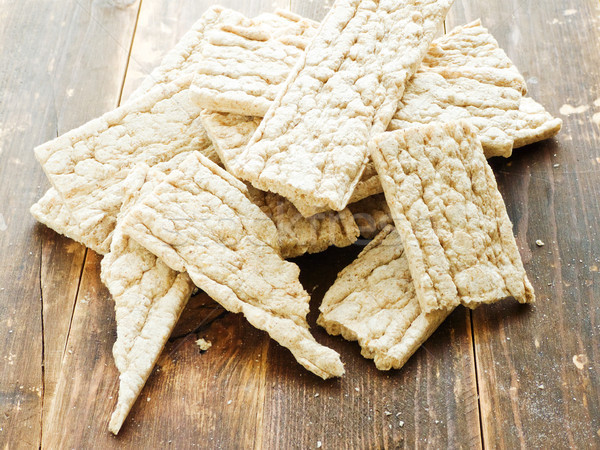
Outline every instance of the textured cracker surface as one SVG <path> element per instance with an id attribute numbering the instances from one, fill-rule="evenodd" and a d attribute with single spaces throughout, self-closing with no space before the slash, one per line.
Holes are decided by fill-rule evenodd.
<path id="1" fill-rule="evenodd" d="M 407 81 L 416 70 L 452 2 L 448 0 L 407 0 L 395 2 L 364 0 L 337 0 L 324 20 L 303 56 L 295 67 L 245 150 L 230 168 L 236 175 L 251 182 L 257 188 L 278 193 L 291 200 L 304 216 L 316 208 L 343 209 L 349 201 L 362 173 L 368 158 L 366 145 L 374 132 L 385 130 L 394 113 Z"/>
<path id="2" fill-rule="evenodd" d="M 328 211 L 319 213 L 308 218 L 303 217 L 293 205 L 286 199 L 274 193 L 266 192 L 250 187 L 249 191 L 251 200 L 274 222 L 277 228 L 282 258 L 296 257 L 306 253 L 315 253 L 323 251 L 330 246 L 345 247 L 355 242 L 359 234 L 359 229 L 351 213 L 347 208 L 339 212 Z M 259 118 L 226 113 L 215 113 L 204 111 L 201 115 L 203 125 L 222 161 L 229 161 L 232 156 L 238 154 L 247 143 L 260 122 Z"/>
<path id="3" fill-rule="evenodd" d="M 124 197 L 123 206 L 119 214 L 111 242 L 110 251 L 101 261 L 101 279 L 108 289 L 115 303 L 115 312 L 117 327 L 117 338 L 113 348 L 113 354 L 120 377 L 118 401 L 109 424 L 109 430 L 116 435 L 142 389 L 192 292 L 194 286 L 187 274 L 173 271 L 153 254 L 123 234 L 120 219 L 139 199 L 149 192 L 190 154 L 182 153 L 170 160 L 150 168 L 143 164 L 136 166 L 128 177 L 144 180 L 140 189 L 128 189 Z M 127 183 L 133 187 L 137 183 Z"/>
<path id="4" fill-rule="evenodd" d="M 364 357 L 373 359 L 379 370 L 399 369 L 437 328 L 452 310 L 439 310 L 426 314 L 421 311 L 400 237 L 392 226 L 386 226 L 359 255 L 356 260 L 340 272 L 335 282 L 327 292 L 320 307 L 321 314 L 317 323 L 324 327 L 329 334 L 336 335 L 342 334 L 345 339 L 358 341 Z"/>
<path id="5" fill-rule="evenodd" d="M 429 125 L 380 134 L 369 147 L 376 165 L 390 210 L 405 249 L 417 296 L 422 310 L 427 313 L 439 309 L 450 309 L 459 304 L 471 307 L 512 296 L 520 302 L 534 301 L 533 289 L 524 270 L 503 200 L 498 190 L 493 173 L 486 160 L 474 128 L 465 121 L 442 124 Z"/>
<path id="6" fill-rule="evenodd" d="M 269 333 L 271 337 L 291 351 L 300 364 L 323 378 L 343 375 L 343 366 L 336 352 L 317 343 L 309 332 L 306 317 L 309 306 L 309 297 L 298 280 L 299 270 L 296 265 L 285 261 L 279 256 L 277 231 L 273 223 L 260 209 L 249 200 L 245 185 L 204 157 L 195 152 L 150 193 L 129 211 L 123 222 L 124 232 L 156 255 L 173 270 L 186 271 L 195 284 L 228 310 L 237 313 L 242 312 L 252 325 Z"/>
<path id="7" fill-rule="evenodd" d="M 100 254 L 105 253 L 105 249 L 98 247 L 94 241 L 88 239 L 74 219 L 71 213 L 65 205 L 60 195 L 54 188 L 50 188 L 30 209 L 31 213 L 36 220 L 57 232 L 90 248 Z"/>
<path id="8" fill-rule="evenodd" d="M 166 86 L 158 86 L 142 97 L 83 125 L 35 149 L 36 156 L 53 186 L 59 193 L 78 224 L 87 242 L 105 254 L 108 250 L 110 239 L 123 198 L 124 183 L 133 166 L 142 163 L 150 166 L 168 160 L 179 153 L 192 150 L 202 151 L 209 154 L 213 152 L 210 142 L 202 127 L 199 116 L 201 110 L 190 99 L 188 89 L 191 77 L 184 77 Z"/>
<path id="9" fill-rule="evenodd" d="M 275 26 L 261 16 L 255 22 L 236 26 L 221 26 L 206 34 L 206 41 L 201 50 L 201 61 L 196 70 L 197 74 L 191 88 L 193 100 L 200 106 L 209 110 L 234 113 L 244 115 L 264 116 L 294 65 L 300 57 L 316 31 L 317 23 L 303 19 L 290 20 L 287 27 Z"/>
<path id="10" fill-rule="evenodd" d="M 512 149 L 548 138 L 559 132 L 562 123 L 560 119 L 553 118 L 543 107 L 524 95 L 526 91 L 524 79 L 490 33 L 477 21 L 456 28 L 446 35 L 435 40 L 417 72 L 408 85 L 397 110 L 389 126 L 388 131 L 415 126 L 419 123 L 446 122 L 464 118 L 475 127 L 487 157 L 512 155 Z"/>

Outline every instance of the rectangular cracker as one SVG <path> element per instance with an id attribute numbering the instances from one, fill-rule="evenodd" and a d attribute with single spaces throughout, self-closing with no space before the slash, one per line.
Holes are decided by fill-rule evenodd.
<path id="1" fill-rule="evenodd" d="M 325 328 L 330 335 L 342 335 L 345 339 L 358 341 L 364 357 L 372 359 L 379 370 L 399 369 L 439 326 L 452 310 L 436 310 L 426 314 L 421 310 L 412 280 L 407 259 L 399 236 L 392 225 L 387 225 L 363 250 L 353 262 L 339 273 L 336 280 L 327 292 L 319 309 L 321 313 L 317 323 Z"/>
<path id="2" fill-rule="evenodd" d="M 551 137 L 560 131 L 562 120 L 554 118 L 532 99 L 523 96 L 526 92 L 525 81 L 517 69 L 485 27 L 478 20 L 463 26 L 454 28 L 451 32 L 435 40 L 417 72 L 407 87 L 397 110 L 389 126 L 388 131 L 429 123 L 465 119 L 475 126 L 487 157 L 498 156 L 510 157 L 513 149 Z"/>
<path id="3" fill-rule="evenodd" d="M 123 198 L 125 188 L 124 181 L 134 166 L 141 163 L 152 165 L 168 160 L 179 153 L 194 150 L 215 156 L 211 144 L 202 127 L 199 116 L 201 109 L 190 101 L 188 89 L 192 76 L 186 76 L 165 86 L 156 86 L 149 93 L 36 148 L 35 153 L 48 178 L 65 203 L 81 233 L 76 239 L 87 246 L 96 248 L 104 254 L 108 251 L 110 239 Z"/>
<path id="4" fill-rule="evenodd" d="M 115 314 L 117 326 L 117 338 L 113 347 L 113 354 L 116 366 L 120 374 L 118 400 L 109 424 L 109 431 L 117 434 L 147 380 L 194 288 L 194 284 L 187 274 L 172 270 L 153 254 L 123 234 L 120 219 L 138 200 L 148 193 L 188 156 L 189 152 L 176 156 L 167 162 L 156 165 L 151 169 L 143 163 L 135 167 L 129 177 L 142 181 L 141 188 L 135 188 L 139 183 L 130 182 L 125 183 L 132 188 L 127 190 L 112 238 L 109 252 L 101 261 L 101 279 L 108 289 L 115 303 Z"/>
<path id="5" fill-rule="evenodd" d="M 345 209 L 339 212 L 328 211 L 306 218 L 301 215 L 291 202 L 276 194 L 249 187 L 250 197 L 275 224 L 278 231 L 280 249 L 282 258 L 290 258 L 299 256 L 305 253 L 315 253 L 323 251 L 330 246 L 345 247 L 355 242 L 359 235 L 359 229 L 349 210 Z M 217 113 L 202 111 L 201 116 L 202 123 L 218 154 L 225 161 L 229 161 L 231 156 L 237 154 L 245 146 L 256 129 L 261 119 L 255 117 L 226 113 Z"/>
<path id="6" fill-rule="evenodd" d="M 498 191 L 494 175 L 486 160 L 474 127 L 464 120 L 423 126 L 380 134 L 369 146 L 397 229 L 404 245 L 417 296 L 422 310 L 427 313 L 441 309 L 450 309 L 460 304 L 473 308 L 482 303 L 488 303 L 512 296 L 520 302 L 534 301 L 533 289 L 525 272 L 502 197 Z"/>
<path id="7" fill-rule="evenodd" d="M 206 37 L 206 41 L 201 50 L 202 63 L 198 65 L 196 76 L 191 87 L 192 97 L 197 104 L 205 109 L 244 115 L 264 116 L 294 65 L 302 54 L 317 28 L 317 23 L 304 19 L 298 18 L 283 29 L 271 26 L 270 22 L 233 27 L 226 25 L 211 31 Z"/>
<path id="8" fill-rule="evenodd" d="M 405 86 L 425 55 L 438 27 L 442 22 L 453 0 L 404 0 L 396 2 L 365 0 L 337 0 L 289 77 L 248 145 L 237 159 L 229 165 L 234 174 L 249 181 L 257 188 L 277 193 L 289 199 L 303 215 L 309 216 L 318 208 L 341 210 L 347 205 L 362 174 L 368 158 L 366 145 L 374 133 L 385 130 L 395 111 Z"/>
<path id="9" fill-rule="evenodd" d="M 272 338 L 290 350 L 301 365 L 324 378 L 343 375 L 343 366 L 336 352 L 317 343 L 309 332 L 306 317 L 309 306 L 309 297 L 298 280 L 299 270 L 297 266 L 282 259 L 279 255 L 277 231 L 271 220 L 249 200 L 245 185 L 195 151 L 160 184 L 129 211 L 123 222 L 123 232 L 163 260 L 172 270 L 187 272 L 194 283 L 228 310 L 237 313 L 242 312 L 252 325 L 269 333 Z"/>

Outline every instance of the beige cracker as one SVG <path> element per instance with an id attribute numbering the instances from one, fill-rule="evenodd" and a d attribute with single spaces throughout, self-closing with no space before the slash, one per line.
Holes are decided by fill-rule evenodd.
<path id="1" fill-rule="evenodd" d="M 112 239 L 109 253 L 101 261 L 101 279 L 108 289 L 115 303 L 115 313 L 117 325 L 117 338 L 113 348 L 113 354 L 120 377 L 118 401 L 109 424 L 109 430 L 116 435 L 142 389 L 192 292 L 194 285 L 187 274 L 173 271 L 153 254 L 123 234 L 120 219 L 139 199 L 149 192 L 187 157 L 190 153 L 182 153 L 167 162 L 156 165 L 151 169 L 143 164 L 136 166 L 128 177 L 127 185 L 133 187 L 127 191 Z"/>
<path id="2" fill-rule="evenodd" d="M 275 224 L 277 228 L 282 258 L 289 258 L 299 256 L 305 253 L 315 253 L 323 251 L 330 246 L 345 247 L 355 242 L 359 234 L 359 229 L 349 210 L 345 209 L 339 212 L 328 211 L 306 218 L 301 215 L 291 202 L 276 194 L 262 191 L 249 187 L 250 197 Z M 260 122 L 258 118 L 225 113 L 215 113 L 203 111 L 201 115 L 202 123 L 214 146 L 221 159 L 228 161 L 230 155 L 238 153 L 247 143 Z"/>
<path id="3" fill-rule="evenodd" d="M 206 41 L 201 50 L 201 62 L 196 70 L 197 74 L 191 87 L 192 97 L 199 106 L 211 110 L 247 115 L 264 116 L 293 67 L 316 31 L 317 23 L 299 18 L 294 22 L 290 21 L 290 25 L 284 29 L 254 24 L 247 26 L 221 26 L 207 34 Z"/>
<path id="4" fill-rule="evenodd" d="M 178 153 L 192 150 L 211 152 L 211 144 L 202 127 L 199 117 L 200 109 L 190 101 L 188 87 L 191 80 L 190 75 L 165 86 L 157 86 L 147 94 L 77 128 L 35 149 L 36 156 L 53 186 L 60 195 L 81 231 L 79 238 L 75 238 L 89 247 L 94 247 L 105 254 L 108 250 L 111 234 L 115 226 L 117 214 L 121 207 L 127 176 L 135 165 L 142 163 L 152 165 L 169 160 Z"/>
<path id="5" fill-rule="evenodd" d="M 364 0 L 337 0 L 324 20 L 314 38 L 288 78 L 249 144 L 234 164 L 228 164 L 234 174 L 249 181 L 257 188 L 278 193 L 291 200 L 303 215 L 309 216 L 318 208 L 341 210 L 347 205 L 362 174 L 368 158 L 366 145 L 374 132 L 385 130 L 394 113 L 407 81 L 416 71 L 453 0 L 406 0 L 395 2 Z"/>
<path id="6" fill-rule="evenodd" d="M 149 194 L 130 210 L 123 222 L 123 231 L 157 256 L 174 271 L 187 272 L 194 283 L 231 312 L 242 312 L 252 325 L 269 333 L 271 337 L 291 351 L 301 365 L 323 378 L 343 375 L 343 366 L 336 352 L 317 343 L 309 332 L 306 320 L 309 304 L 309 297 L 298 280 L 299 270 L 297 266 L 282 259 L 279 255 L 277 231 L 271 220 L 248 199 L 245 185 L 195 151 Z"/>
<path id="7" fill-rule="evenodd" d="M 371 155 L 378 171 L 387 201 L 405 250 L 421 309 L 426 313 L 442 309 L 450 309 L 460 304 L 471 307 L 509 297 L 525 302 L 534 301 L 533 289 L 524 270 L 503 200 L 498 191 L 494 175 L 485 158 L 474 127 L 463 121 L 417 127 L 381 134 L 370 145 Z"/>
<path id="8" fill-rule="evenodd" d="M 356 260 L 340 272 L 335 282 L 327 292 L 320 307 L 321 314 L 317 323 L 324 327 L 330 335 L 342 335 L 345 339 L 358 341 L 364 357 L 373 359 L 379 370 L 399 369 L 437 328 L 452 310 L 437 310 L 427 314 L 422 312 L 415 291 L 407 261 L 399 235 L 392 226 L 387 226 L 365 247 Z"/>
<path id="9" fill-rule="evenodd" d="M 554 118 L 532 99 L 522 96 L 527 92 L 524 79 L 490 33 L 476 21 L 456 28 L 446 35 L 435 40 L 417 72 L 407 87 L 397 110 L 389 126 L 388 131 L 414 126 L 419 123 L 444 122 L 461 119 L 465 119 L 475 127 L 487 157 L 498 156 L 509 157 L 515 148 L 553 136 L 560 130 L 562 120 Z"/>

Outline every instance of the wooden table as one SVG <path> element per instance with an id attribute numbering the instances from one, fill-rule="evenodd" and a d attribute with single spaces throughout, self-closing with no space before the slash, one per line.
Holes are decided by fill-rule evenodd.
<path id="1" fill-rule="evenodd" d="M 118 438 L 107 433 L 107 422 L 116 401 L 118 379 L 110 352 L 115 338 L 113 303 L 99 279 L 100 256 L 36 223 L 27 211 L 49 186 L 32 152 L 33 147 L 118 106 L 212 2 L 207 0 L 142 0 L 125 7 L 123 0 L 21 1 L 0 0 L 0 420 L 0 448 L 296 448 L 495 447 L 599 448 L 600 444 L 600 3 L 596 0 L 457 0 L 446 22 L 446 29 L 480 17 L 524 74 L 532 96 L 565 121 L 559 138 L 520 149 L 511 159 L 492 162 L 538 302 L 532 307 L 509 301 L 471 311 L 459 308 L 400 371 L 380 372 L 360 354 L 358 345 L 328 336 L 315 323 L 315 309 L 338 271 L 356 256 L 359 246 L 301 258 L 302 280 L 313 299 L 310 323 L 317 339 L 341 352 L 348 373 L 343 379 L 324 382 L 300 368 L 288 352 L 248 325 L 241 316 L 226 313 L 203 295 L 193 298 Z M 318 20 L 329 6 L 318 0 L 228 0 L 221 3 L 251 15 L 279 6 Z M 202 354 L 195 342 L 199 336 L 211 340 L 214 346 Z"/>

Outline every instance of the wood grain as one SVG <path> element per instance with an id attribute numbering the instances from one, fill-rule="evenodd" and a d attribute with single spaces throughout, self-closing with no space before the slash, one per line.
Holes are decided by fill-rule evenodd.
<path id="1" fill-rule="evenodd" d="M 381 372 L 361 356 L 357 345 L 328 335 L 315 324 L 317 306 L 338 272 L 358 254 L 359 246 L 298 258 L 304 286 L 313 297 L 309 322 L 316 339 L 340 352 L 348 374 L 340 380 L 323 381 L 301 369 L 288 352 L 237 315 L 226 313 L 202 293 L 192 298 L 148 382 L 118 437 L 110 436 L 106 427 L 116 400 L 118 377 L 111 354 L 115 336 L 113 304 L 99 279 L 99 256 L 35 223 L 27 209 L 48 188 L 31 148 L 111 109 L 126 98 L 213 1 L 145 0 L 131 3 L 108 0 L 37 1 L 0 3 L 0 184 L 0 435 L 0 448 L 164 448 L 392 448 L 405 447 L 514 448 L 518 447 L 591 448 L 600 446 L 599 290 L 600 152 L 600 6 L 596 0 L 534 2 L 457 0 L 446 23 L 449 28 L 480 17 L 524 74 L 532 96 L 557 115 L 562 108 L 565 127 L 557 139 L 518 150 L 510 160 L 492 161 L 528 272 L 539 296 L 537 305 L 530 307 L 507 302 L 470 311 L 458 308 L 401 371 Z M 220 3 L 252 16 L 275 7 L 290 7 L 295 12 L 320 21 L 333 1 L 274 0 L 230 0 Z M 200 336 L 212 342 L 212 348 L 203 353 L 195 342 Z"/>
<path id="2" fill-rule="evenodd" d="M 512 220 L 525 264 L 538 298 L 536 305 L 529 307 L 506 303 L 481 308 L 473 312 L 474 334 L 485 447 L 518 448 L 591 448 L 600 446 L 600 338 L 597 331 L 600 320 L 598 272 L 600 206 L 598 202 L 600 174 L 600 144 L 598 125 L 591 119 L 600 109 L 594 102 L 600 95 L 600 68 L 596 62 L 600 52 L 599 3 L 593 0 L 556 2 L 489 1 L 484 4 L 472 1 L 457 0 L 447 22 L 451 27 L 480 17 L 525 76 L 532 96 L 558 116 L 562 105 L 583 106 L 584 112 L 562 116 L 565 125 L 556 139 L 519 149 L 513 158 L 494 162 L 494 168 Z M 538 239 L 546 243 L 542 248 L 534 243 Z"/>

